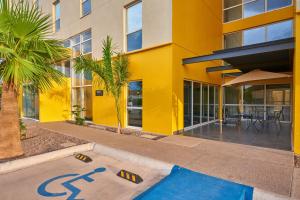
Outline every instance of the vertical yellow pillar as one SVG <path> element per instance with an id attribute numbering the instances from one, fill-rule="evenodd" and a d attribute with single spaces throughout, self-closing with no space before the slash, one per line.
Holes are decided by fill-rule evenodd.
<path id="1" fill-rule="evenodd" d="M 219 119 L 222 124 L 223 116 L 223 100 L 224 96 L 223 98 L 224 93 L 223 91 L 223 87 L 221 87 L 223 86 L 219 87 Z"/>
<path id="2" fill-rule="evenodd" d="M 298 165 L 300 165 L 299 160 L 300 162 L 300 2 L 297 1 L 297 10 L 295 18 L 295 50 L 294 59 L 293 84 L 294 91 L 293 96 L 294 96 L 293 101 L 294 106 L 293 107 L 293 128 L 294 150 L 296 161 L 298 160 Z"/>

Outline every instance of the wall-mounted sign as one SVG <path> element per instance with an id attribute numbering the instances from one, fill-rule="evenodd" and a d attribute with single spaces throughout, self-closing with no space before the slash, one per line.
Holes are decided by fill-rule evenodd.
<path id="1" fill-rule="evenodd" d="M 96 96 L 103 96 L 103 90 L 96 90 Z"/>

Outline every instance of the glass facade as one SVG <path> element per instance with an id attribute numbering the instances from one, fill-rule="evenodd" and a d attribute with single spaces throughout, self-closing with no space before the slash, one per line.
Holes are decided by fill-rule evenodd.
<path id="1" fill-rule="evenodd" d="M 224 40 L 225 48 L 233 48 L 248 45 L 266 42 L 272 41 L 289 38 L 293 37 L 293 20 L 286 20 L 288 21 L 284 21 L 263 26 L 255 28 L 245 30 L 224 35 Z"/>
<path id="2" fill-rule="evenodd" d="M 86 110 L 83 114 L 82 118 L 83 116 L 87 120 L 92 121 L 93 118 L 92 113 L 92 73 L 88 72 L 83 72 L 77 73 L 73 70 L 72 65 L 74 64 L 73 60 L 69 60 L 64 62 L 64 73 L 67 77 L 71 75 L 72 89 L 72 106 L 76 105 L 80 106 Z M 80 34 L 74 36 L 64 42 L 64 46 L 72 49 L 72 57 L 75 58 L 81 55 L 91 56 L 92 50 L 92 33 L 90 29 Z"/>
<path id="3" fill-rule="evenodd" d="M 143 104 L 142 85 L 142 81 L 133 81 L 128 84 L 128 93 L 127 106 L 128 126 L 137 127 L 142 127 L 142 110 Z"/>
<path id="4" fill-rule="evenodd" d="M 228 22 L 245 18 L 253 16 L 267 12 L 277 9 L 283 8 L 292 5 L 292 0 L 223 0 L 224 4 L 224 22 Z"/>
<path id="5" fill-rule="evenodd" d="M 143 48 L 142 47 L 142 2 L 139 2 L 127 8 L 127 51 L 131 51 L 139 49 Z"/>
<path id="6" fill-rule="evenodd" d="M 246 114 L 252 114 L 257 116 L 266 120 L 274 116 L 274 112 L 281 112 L 281 121 L 291 122 L 291 89 L 289 84 L 274 84 L 272 85 L 248 85 L 236 87 L 224 87 L 224 114 L 227 119 L 233 118 L 239 114 L 243 113 Z"/>
<path id="7" fill-rule="evenodd" d="M 192 81 L 184 81 L 184 127 L 187 128 L 199 125 L 206 123 L 215 121 L 218 117 L 219 97 L 219 86 L 210 85 Z"/>

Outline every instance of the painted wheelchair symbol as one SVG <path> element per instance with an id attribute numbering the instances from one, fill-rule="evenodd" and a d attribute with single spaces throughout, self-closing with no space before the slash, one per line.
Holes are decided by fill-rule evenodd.
<path id="1" fill-rule="evenodd" d="M 66 196 L 67 194 L 67 192 L 56 193 L 47 191 L 47 187 L 49 184 L 61 179 L 68 177 L 75 177 L 70 180 L 66 181 L 60 184 L 63 186 L 69 191 L 71 192 L 71 195 L 66 199 L 69 200 L 80 200 L 75 198 L 80 194 L 81 190 L 73 185 L 71 184 L 79 180 L 83 180 L 90 183 L 94 181 L 95 180 L 89 176 L 92 176 L 94 174 L 103 172 L 107 169 L 103 168 L 98 168 L 88 173 L 80 176 L 80 174 L 67 174 L 55 177 L 50 179 L 46 181 L 40 185 L 37 191 L 41 196 L 50 197 L 59 197 Z"/>

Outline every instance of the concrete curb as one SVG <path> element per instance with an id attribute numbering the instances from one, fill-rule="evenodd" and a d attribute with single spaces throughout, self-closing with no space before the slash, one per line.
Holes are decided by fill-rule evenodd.
<path id="1" fill-rule="evenodd" d="M 158 170 L 164 175 L 168 175 L 171 171 L 174 165 L 175 164 L 172 164 L 157 160 L 144 156 L 121 150 L 116 149 L 102 145 L 98 144 L 95 144 L 94 148 L 94 152 L 99 153 L 99 154 L 109 156 L 115 158 L 119 160 L 129 161 L 134 163 Z"/>
<path id="2" fill-rule="evenodd" d="M 32 166 L 38 164 L 39 164 L 50 161 L 55 160 L 69 156 L 73 155 L 75 153 L 80 152 L 89 151 L 93 150 L 94 146 L 94 143 L 87 143 L 89 144 L 85 144 L 72 147 L 47 153 L 30 157 L 7 162 L 0 164 L 0 174 L 8 173 Z"/>
<path id="3" fill-rule="evenodd" d="M 94 149 L 93 151 L 102 155 L 104 155 L 112 157 L 116 159 L 127 161 L 128 161 L 144 166 L 142 165 L 161 171 L 163 175 L 169 175 L 171 171 L 174 166 L 174 164 L 172 164 L 157 160 L 144 156 L 122 150 L 115 149 L 113 148 L 98 144 L 95 144 Z M 253 200 L 292 200 L 292 199 L 286 196 L 282 196 L 274 193 L 268 192 L 254 187 Z"/>
<path id="4" fill-rule="evenodd" d="M 280 195 L 273 193 L 269 192 L 256 188 L 254 188 L 253 196 L 253 200 L 292 200 L 292 198 L 285 196 Z"/>

